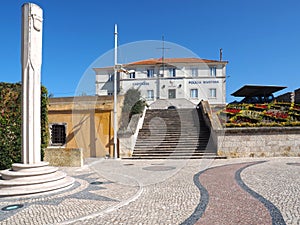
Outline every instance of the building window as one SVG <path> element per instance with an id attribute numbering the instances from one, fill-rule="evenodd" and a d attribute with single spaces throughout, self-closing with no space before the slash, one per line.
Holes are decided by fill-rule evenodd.
<path id="1" fill-rule="evenodd" d="M 154 77 L 154 69 L 148 69 L 147 72 L 147 77 L 150 78 Z"/>
<path id="2" fill-rule="evenodd" d="M 169 71 L 169 76 L 171 77 L 175 77 L 176 75 L 176 69 L 174 68 L 170 68 Z"/>
<path id="3" fill-rule="evenodd" d="M 135 72 L 131 72 L 130 74 L 129 72 L 129 78 L 131 79 L 135 79 Z"/>
<path id="4" fill-rule="evenodd" d="M 190 92 L 190 97 L 193 98 L 198 98 L 198 89 L 191 89 Z"/>
<path id="5" fill-rule="evenodd" d="M 50 145 L 53 146 L 62 146 L 66 144 L 66 124 L 64 123 L 61 123 L 57 124 L 50 124 Z"/>
<path id="6" fill-rule="evenodd" d="M 111 82 L 114 80 L 114 74 L 112 73 L 113 74 L 109 74 L 109 77 L 108 81 Z"/>
<path id="7" fill-rule="evenodd" d="M 192 77 L 198 77 L 198 68 L 191 68 L 191 73 Z"/>
<path id="8" fill-rule="evenodd" d="M 210 67 L 210 76 L 215 77 L 216 77 L 216 66 L 212 66 L 214 67 Z"/>
<path id="9" fill-rule="evenodd" d="M 147 99 L 152 100 L 154 99 L 154 90 L 147 90 Z"/>
<path id="10" fill-rule="evenodd" d="M 216 89 L 215 88 L 211 88 L 210 90 L 209 88 L 209 97 L 212 98 L 216 98 L 217 96 Z"/>

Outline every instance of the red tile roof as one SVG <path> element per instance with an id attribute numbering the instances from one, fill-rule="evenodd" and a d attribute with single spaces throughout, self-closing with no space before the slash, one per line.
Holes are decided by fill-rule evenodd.
<path id="1" fill-rule="evenodd" d="M 219 63 L 226 64 L 229 62 L 225 61 L 211 60 L 206 59 L 194 58 L 165 58 L 164 61 L 164 63 L 170 64 L 175 63 Z M 162 58 L 158 59 L 150 59 L 133 62 L 126 65 L 128 66 L 145 65 L 151 65 L 162 64 Z"/>
<path id="2" fill-rule="evenodd" d="M 169 64 L 172 65 L 172 63 L 203 63 L 222 64 L 227 64 L 228 62 L 229 61 L 224 61 L 212 60 L 197 58 L 165 58 L 164 61 L 165 64 Z M 150 59 L 138 61 L 126 64 L 121 65 L 125 67 L 144 65 L 148 65 L 147 66 L 151 65 L 155 66 L 156 65 L 161 65 L 162 63 L 162 58 L 158 58 L 160 59 Z M 112 66 L 111 67 L 93 68 L 95 70 L 111 69 L 115 68 Z"/>

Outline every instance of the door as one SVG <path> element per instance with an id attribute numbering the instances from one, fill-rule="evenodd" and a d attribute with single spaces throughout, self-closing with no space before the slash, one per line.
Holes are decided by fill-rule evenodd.
<path id="1" fill-rule="evenodd" d="M 176 89 L 169 89 L 168 92 L 168 98 L 171 99 L 175 99 L 176 97 Z"/>

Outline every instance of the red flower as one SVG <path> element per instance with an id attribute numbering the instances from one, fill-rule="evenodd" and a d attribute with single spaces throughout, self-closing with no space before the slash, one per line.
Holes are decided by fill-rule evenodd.
<path id="1" fill-rule="evenodd" d="M 267 109 L 269 107 L 267 105 L 261 104 L 256 104 L 255 107 L 258 108 Z"/>
<path id="2" fill-rule="evenodd" d="M 225 112 L 229 113 L 236 114 L 240 112 L 240 109 L 228 108 L 226 108 Z"/>
<path id="3" fill-rule="evenodd" d="M 288 116 L 288 114 L 287 113 L 277 112 L 266 112 L 266 115 L 273 117 L 282 119 L 286 119 Z"/>

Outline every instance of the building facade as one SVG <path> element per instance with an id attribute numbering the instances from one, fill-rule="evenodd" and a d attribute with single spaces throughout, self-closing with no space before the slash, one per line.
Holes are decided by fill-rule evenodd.
<path id="1" fill-rule="evenodd" d="M 113 157 L 113 136 L 114 132 L 113 127 L 113 96 L 78 96 L 76 97 L 49 98 L 48 113 L 48 118 L 50 138 L 48 148 L 55 149 L 53 148 L 62 149 L 74 149 L 81 148 L 83 151 L 83 158 L 96 157 L 103 157 L 108 156 Z M 121 109 L 123 102 L 123 96 L 119 96 L 117 106 Z M 118 122 L 121 117 L 121 111 L 118 111 Z"/>
<path id="2" fill-rule="evenodd" d="M 117 74 L 117 85 L 119 94 L 125 94 L 127 90 L 134 88 L 140 90 L 142 97 L 150 104 L 159 99 L 186 99 L 197 105 L 202 100 L 207 100 L 211 104 L 226 104 L 226 69 L 227 61 L 208 60 L 197 58 L 168 58 L 166 59 L 149 59 L 122 65 Z M 107 67 L 105 68 L 94 68 L 96 75 L 96 96 L 113 95 L 114 67 Z"/>

